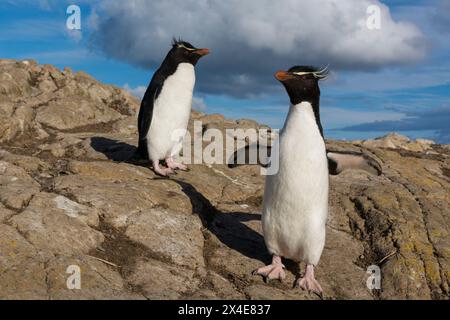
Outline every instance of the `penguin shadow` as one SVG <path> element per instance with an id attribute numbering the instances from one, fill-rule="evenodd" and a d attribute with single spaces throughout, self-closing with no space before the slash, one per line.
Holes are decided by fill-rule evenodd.
<path id="1" fill-rule="evenodd" d="M 148 169 L 151 167 L 150 161 L 139 158 L 136 154 L 137 147 L 121 141 L 116 140 L 103 137 L 92 137 L 91 140 L 90 146 L 96 151 L 105 155 L 108 159 L 118 163 L 127 163 L 133 165 L 142 167 Z M 169 177 L 165 177 L 157 176 L 151 179 L 156 180 L 166 180 L 171 178 Z"/>
<path id="2" fill-rule="evenodd" d="M 170 179 L 180 185 L 183 191 L 190 199 L 194 212 L 199 215 L 205 228 L 218 238 L 219 241 L 228 247 L 251 259 L 257 260 L 261 261 L 262 265 L 255 265 L 255 269 L 264 265 L 267 265 L 271 263 L 272 256 L 268 253 L 263 236 L 246 225 L 244 222 L 261 220 L 261 215 L 257 214 L 240 212 L 223 212 L 219 210 L 191 184 L 180 180 Z M 299 263 L 287 259 L 283 259 L 284 266 L 294 275 L 295 279 L 293 286 L 302 275 Z M 268 279 L 263 279 L 266 283 Z"/>
<path id="3" fill-rule="evenodd" d="M 92 137 L 91 140 L 90 146 L 96 151 L 103 154 L 110 160 L 120 163 L 126 163 L 134 165 L 143 167 L 148 169 L 150 165 L 150 161 L 139 159 L 136 154 L 137 147 L 121 141 L 116 140 L 103 137 Z M 164 179 L 162 178 L 158 177 L 158 179 Z"/>
<path id="4" fill-rule="evenodd" d="M 184 193 L 190 199 L 194 212 L 199 215 L 205 228 L 218 238 L 219 241 L 231 249 L 235 250 L 241 254 L 249 258 L 258 260 L 265 263 L 270 260 L 262 235 L 247 226 L 244 222 L 260 220 L 260 215 L 256 214 L 240 212 L 223 212 L 219 210 L 202 194 L 191 184 L 177 179 L 170 179 L 179 185 Z"/>
<path id="5" fill-rule="evenodd" d="M 190 200 L 194 212 L 198 214 L 204 226 L 224 244 L 230 248 L 237 251 L 250 258 L 259 260 L 265 263 L 270 262 L 270 257 L 267 253 L 263 236 L 243 223 L 254 220 L 260 220 L 260 215 L 256 214 L 240 212 L 221 212 L 202 194 L 190 183 L 177 179 L 172 176 L 170 179 L 179 185 L 184 193 Z M 134 156 L 137 147 L 123 142 L 103 137 L 93 137 L 91 140 L 91 147 L 96 151 L 104 154 L 110 160 L 117 162 L 123 162 L 143 166 L 148 168 L 148 162 L 136 160 Z"/>
<path id="6" fill-rule="evenodd" d="M 245 222 L 261 220 L 260 214 L 247 213 L 243 212 L 223 212 L 219 210 L 201 193 L 190 183 L 172 177 L 160 179 L 169 179 L 175 182 L 181 187 L 182 191 L 190 200 L 193 210 L 200 218 L 204 227 L 215 236 L 218 240 L 229 248 L 238 252 L 248 258 L 261 261 L 265 265 L 270 263 L 271 257 L 266 248 L 263 236 L 246 225 Z M 116 140 L 103 137 L 93 137 L 91 140 L 91 147 L 96 151 L 102 153 L 110 160 L 117 162 L 127 163 L 148 168 L 149 164 L 148 161 L 142 161 L 135 158 L 136 147 L 127 143 Z M 300 269 L 298 263 L 286 259 L 284 263 L 287 269 L 295 275 L 300 275 Z"/>

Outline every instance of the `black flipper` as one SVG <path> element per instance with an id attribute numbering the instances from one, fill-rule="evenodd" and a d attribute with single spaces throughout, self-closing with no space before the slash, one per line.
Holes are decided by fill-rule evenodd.
<path id="1" fill-rule="evenodd" d="M 140 107 L 138 118 L 138 128 L 139 136 L 138 147 L 136 151 L 137 156 L 142 159 L 148 159 L 148 154 L 146 137 L 149 130 L 153 116 L 154 103 L 158 96 L 161 91 L 164 79 L 159 80 L 158 74 L 155 74 L 145 94 Z"/>
<path id="2" fill-rule="evenodd" d="M 328 165 L 330 175 L 337 175 L 346 170 L 351 169 L 357 169 L 364 170 L 375 175 L 382 175 L 382 168 L 378 161 L 366 154 L 352 151 L 327 151 Z M 249 156 L 251 148 L 259 148 L 259 145 L 253 145 L 237 150 L 229 160 L 228 158 L 228 167 L 233 168 L 242 165 L 249 164 Z M 257 164 L 266 168 L 269 164 L 271 152 L 271 148 L 269 145 L 266 152 L 268 157 L 260 157 L 259 152 L 258 155 Z M 240 159 L 245 161 L 237 161 Z"/>

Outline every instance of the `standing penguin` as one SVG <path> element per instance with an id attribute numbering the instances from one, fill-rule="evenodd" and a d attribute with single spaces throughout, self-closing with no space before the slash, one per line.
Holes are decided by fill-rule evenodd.
<path id="1" fill-rule="evenodd" d="M 195 72 L 194 68 L 200 58 L 208 54 L 209 49 L 198 49 L 189 43 L 174 39 L 171 49 L 160 67 L 155 73 L 143 98 L 140 109 L 138 119 L 139 142 L 137 153 L 141 158 L 148 158 L 152 163 L 155 173 L 164 176 L 173 173 L 175 169 L 187 170 L 187 165 L 176 163 L 173 157 L 179 154 L 182 148 L 183 135 L 179 133 L 186 131 L 190 115 L 195 81 Z M 168 168 L 160 168 L 159 160 L 164 160 Z"/>
<path id="2" fill-rule="evenodd" d="M 322 293 L 322 288 L 314 276 L 314 267 L 318 264 L 325 242 L 326 223 L 328 211 L 329 173 L 337 174 L 348 168 L 362 169 L 381 175 L 381 166 L 371 158 L 358 153 L 331 152 L 327 154 L 319 112 L 320 91 L 318 81 L 327 75 L 326 69 L 319 71 L 311 67 L 296 66 L 286 71 L 278 71 L 275 76 L 284 86 L 290 98 L 291 106 L 284 127 L 280 132 L 278 157 L 272 155 L 271 162 L 278 161 L 278 173 L 266 177 L 262 216 L 263 234 L 267 248 L 272 255 L 272 264 L 258 269 L 254 272 L 270 279 L 283 279 L 285 274 L 281 256 L 298 262 L 302 261 L 306 263 L 306 271 L 303 278 L 298 279 L 297 285 L 306 290 Z"/>

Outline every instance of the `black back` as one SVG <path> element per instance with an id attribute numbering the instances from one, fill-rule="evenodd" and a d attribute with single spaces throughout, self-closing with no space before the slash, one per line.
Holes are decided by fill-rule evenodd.
<path id="1" fill-rule="evenodd" d="M 302 102 L 307 102 L 311 103 L 315 117 L 317 125 L 323 138 L 323 128 L 321 124 L 320 117 L 320 90 L 318 82 L 319 80 L 312 74 L 300 75 L 302 76 L 293 75 L 293 77 L 289 79 L 282 81 L 282 83 L 286 89 L 290 99 L 290 102 L 294 105 L 298 104 Z M 294 66 L 288 70 L 288 73 L 307 72 L 318 72 L 318 69 L 308 66 Z"/>
<path id="2" fill-rule="evenodd" d="M 195 66 L 202 55 L 195 54 L 194 50 L 198 50 L 191 44 L 181 40 L 177 40 L 173 39 L 172 48 L 168 53 L 158 70 L 154 74 L 142 100 L 138 118 L 138 123 L 139 139 L 137 153 L 140 158 L 148 158 L 148 154 L 146 137 L 151 124 L 153 114 L 154 102 L 158 97 L 167 78 L 176 72 L 177 68 L 180 63 L 190 63 Z"/>

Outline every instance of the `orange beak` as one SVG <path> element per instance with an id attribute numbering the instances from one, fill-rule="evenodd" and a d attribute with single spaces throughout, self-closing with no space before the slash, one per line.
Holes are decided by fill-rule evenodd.
<path id="1" fill-rule="evenodd" d="M 293 76 L 286 71 L 282 71 L 282 70 L 275 73 L 275 78 L 280 81 L 285 81 L 294 78 L 294 76 Z"/>
<path id="2" fill-rule="evenodd" d="M 210 53 L 209 49 L 205 48 L 201 49 L 199 49 L 194 51 L 194 53 L 199 54 L 197 55 L 203 56 L 208 55 Z"/>

